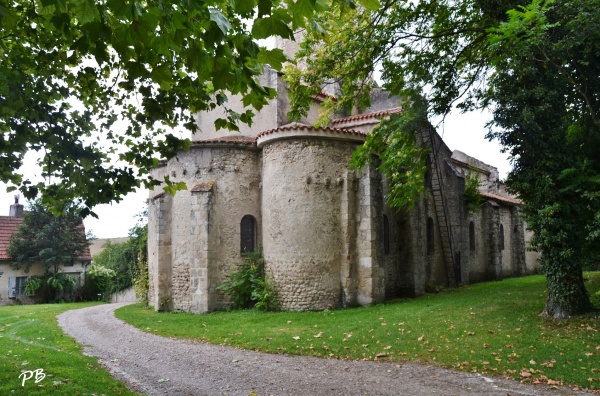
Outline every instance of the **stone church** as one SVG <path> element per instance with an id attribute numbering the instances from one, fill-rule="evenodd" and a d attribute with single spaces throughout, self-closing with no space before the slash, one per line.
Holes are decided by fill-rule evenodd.
<path id="1" fill-rule="evenodd" d="M 297 123 L 289 123 L 286 85 L 276 71 L 268 69 L 262 78 L 263 85 L 275 88 L 279 94 L 255 117 L 253 127 L 243 126 L 241 132 L 215 131 L 214 120 L 223 115 L 217 110 L 196 115 L 199 131 L 193 137 L 192 148 L 152 170 L 158 180 L 167 174 L 172 181 L 184 181 L 189 189 L 170 196 L 158 188 L 149 193 L 149 302 L 156 310 L 177 310 L 201 313 L 227 307 L 227 298 L 216 288 L 226 280 L 231 269 L 239 265 L 245 252 L 261 248 L 266 262 L 266 272 L 276 287 L 283 310 L 313 310 L 375 303 L 402 296 L 415 296 L 435 288 L 522 275 L 534 271 L 538 264 L 535 255 L 526 252 L 526 231 L 519 212 L 519 201 L 508 194 L 499 179 L 497 169 L 463 153 L 450 150 L 434 130 L 422 134 L 420 142 L 430 146 L 427 191 L 410 212 L 398 212 L 385 204 L 386 182 L 373 165 L 361 171 L 350 170 L 348 163 L 354 150 L 380 121 L 400 112 L 399 99 L 379 90 L 373 91 L 371 108 L 349 116 L 335 118 L 325 127 L 314 128 L 318 108 L 326 94 L 314 98 L 314 105 L 306 118 Z M 480 193 L 487 201 L 476 213 L 467 209 L 464 197 L 466 176 L 469 172 L 480 179 Z M 235 97 L 228 104 L 236 109 Z"/>

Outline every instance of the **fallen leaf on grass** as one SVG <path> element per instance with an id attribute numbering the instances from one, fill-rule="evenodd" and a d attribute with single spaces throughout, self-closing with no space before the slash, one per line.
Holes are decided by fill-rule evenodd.
<path id="1" fill-rule="evenodd" d="M 295 340 L 300 340 L 300 337 L 298 336 L 293 336 L 292 338 Z"/>
<path id="2" fill-rule="evenodd" d="M 548 385 L 562 385 L 562 382 L 561 381 L 549 379 L 547 382 Z"/>
<path id="3" fill-rule="evenodd" d="M 424 337 L 424 334 L 418 338 L 419 343 L 421 341 L 423 341 Z"/>
<path id="4" fill-rule="evenodd" d="M 323 333 L 324 332 L 320 332 L 312 337 L 316 338 L 321 338 Z"/>
<path id="5" fill-rule="evenodd" d="M 556 361 L 557 360 L 553 359 L 549 361 L 547 361 L 541 364 L 542 366 L 550 368 L 554 367 L 554 363 L 556 363 Z"/>
<path id="6" fill-rule="evenodd" d="M 376 358 L 379 358 L 388 357 L 388 354 L 386 353 L 378 353 L 376 356 Z"/>

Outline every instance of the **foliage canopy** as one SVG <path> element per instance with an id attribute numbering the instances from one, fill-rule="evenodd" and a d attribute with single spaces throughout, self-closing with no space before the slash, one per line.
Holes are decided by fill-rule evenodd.
<path id="1" fill-rule="evenodd" d="M 272 37 L 293 38 L 293 30 L 305 26 L 313 13 L 326 7 L 322 0 L 219 0 L 209 1 L 66 0 L 16 1 L 0 0 L 0 169 L 0 180 L 20 190 L 27 199 L 33 200 L 41 193 L 43 203 L 59 212 L 72 200 L 83 207 L 80 214 L 88 216 L 95 205 L 119 200 L 140 185 L 153 186 L 161 182 L 150 177 L 148 172 L 160 158 L 171 158 L 180 150 L 188 147 L 190 142 L 178 136 L 178 128 L 195 131 L 194 113 L 222 106 L 226 115 L 215 123 L 217 127 L 236 129 L 238 122 L 250 123 L 254 109 L 258 110 L 276 93 L 271 89 L 261 86 L 257 79 L 267 63 L 278 69 L 286 59 L 281 50 L 262 47 L 255 40 Z M 27 152 L 38 152 L 44 182 L 28 180 L 19 170 Z M 239 94 L 248 109 L 241 114 L 227 108 L 227 95 Z M 167 189 L 171 192 L 183 187 L 167 180 Z M 377 0 L 358 0 L 361 4 L 378 7 Z M 339 0 L 346 8 L 355 4 L 350 0 Z"/>
<path id="2" fill-rule="evenodd" d="M 292 91 L 293 116 L 298 117 L 307 111 L 310 96 L 320 91 L 324 84 L 338 84 L 340 93 L 336 101 L 325 101 L 324 118 L 334 111 L 369 105 L 369 91 L 375 84 L 372 77 L 376 67 L 381 66 L 385 89 L 404 98 L 404 110 L 422 105 L 421 97 L 426 98 L 426 115 L 446 115 L 455 106 L 463 110 L 487 108 L 494 114 L 489 124 L 488 138 L 497 138 L 511 155 L 514 168 L 507 180 L 509 186 L 523 201 L 523 213 L 535 236 L 531 246 L 541 252 L 548 283 L 549 298 L 545 312 L 557 318 L 589 310 L 591 305 L 583 284 L 582 263 L 600 260 L 600 160 L 600 123 L 598 119 L 600 108 L 600 52 L 597 44 L 600 40 L 600 1 L 557 2 L 550 0 L 514 0 L 506 2 L 491 0 L 403 2 L 388 0 L 377 10 L 345 10 L 333 8 L 319 18 L 320 29 L 309 29 L 298 58 L 308 66 L 303 70 L 291 68 L 288 74 Z M 399 161 L 405 151 L 387 151 L 380 149 L 396 135 L 416 133 L 408 121 L 390 133 L 378 134 L 379 144 L 371 141 L 361 154 L 368 161 L 372 155 L 379 155 L 383 163 Z M 416 118 L 421 113 L 412 111 Z"/>

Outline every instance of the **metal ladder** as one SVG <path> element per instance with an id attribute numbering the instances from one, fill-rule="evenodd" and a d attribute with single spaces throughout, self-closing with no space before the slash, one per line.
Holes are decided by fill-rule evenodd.
<path id="1" fill-rule="evenodd" d="M 448 207 L 444 193 L 442 171 L 438 162 L 438 152 L 442 142 L 438 142 L 436 148 L 435 130 L 431 127 L 428 128 L 427 139 L 423 141 L 430 146 L 432 158 L 431 163 L 431 188 L 438 225 L 439 234 L 441 243 L 448 282 L 449 286 L 457 286 L 457 279 L 455 258 L 453 254 L 454 246 L 452 227 L 448 214 Z"/>

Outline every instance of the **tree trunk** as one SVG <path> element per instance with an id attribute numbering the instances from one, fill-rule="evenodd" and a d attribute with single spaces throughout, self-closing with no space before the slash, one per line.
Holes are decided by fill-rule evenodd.
<path id="1" fill-rule="evenodd" d="M 577 271 L 569 272 L 565 266 L 560 266 L 563 271 L 552 271 L 554 274 L 549 273 L 550 271 L 546 270 L 548 296 L 545 309 L 539 316 L 550 317 L 556 320 L 560 320 L 565 319 L 571 316 L 588 312 L 592 309 L 592 305 L 584 283 L 583 274 L 581 268 Z"/>

